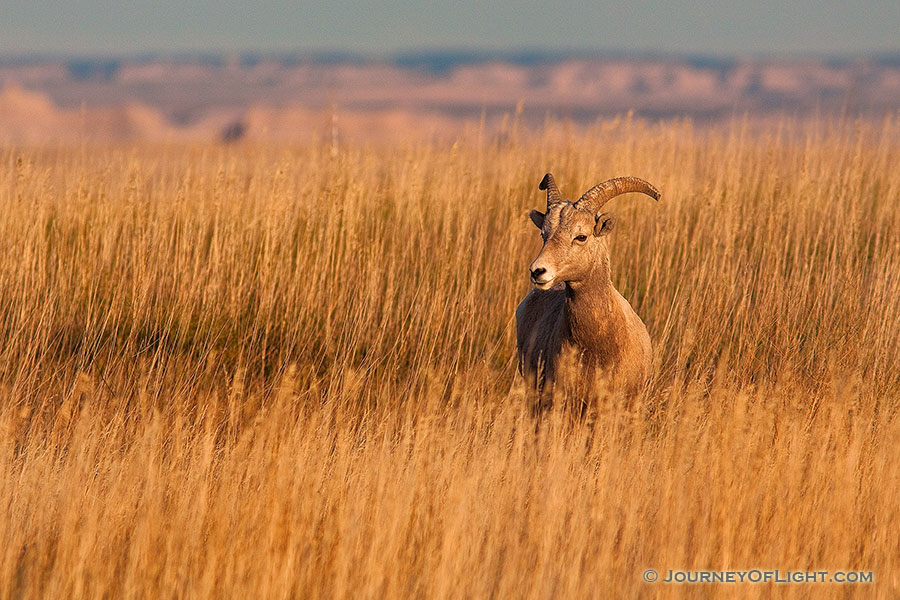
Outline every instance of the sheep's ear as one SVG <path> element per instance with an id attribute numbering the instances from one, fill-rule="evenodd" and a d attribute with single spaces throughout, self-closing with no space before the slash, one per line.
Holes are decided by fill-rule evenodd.
<path id="1" fill-rule="evenodd" d="M 595 225 L 593 230 L 594 236 L 598 237 L 606 235 L 612 232 L 615 224 L 615 219 L 613 215 L 606 213 L 598 214 L 595 218 Z"/>
<path id="2" fill-rule="evenodd" d="M 545 214 L 540 212 L 536 210 L 531 210 L 529 216 L 531 220 L 538 229 L 542 229 L 544 222 L 545 218 Z"/>

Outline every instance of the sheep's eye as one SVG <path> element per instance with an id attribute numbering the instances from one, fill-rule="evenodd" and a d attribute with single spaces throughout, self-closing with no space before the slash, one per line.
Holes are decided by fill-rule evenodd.
<path id="1" fill-rule="evenodd" d="M 574 240 L 578 242 L 584 242 L 587 240 L 587 236 L 585 235 L 579 235 L 575 237 Z"/>

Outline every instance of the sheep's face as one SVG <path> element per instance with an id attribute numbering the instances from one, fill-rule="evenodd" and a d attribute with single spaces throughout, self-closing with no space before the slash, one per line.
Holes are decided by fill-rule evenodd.
<path id="1" fill-rule="evenodd" d="M 543 246 L 539 254 L 530 267 L 531 280 L 538 289 L 546 290 L 560 283 L 575 283 L 589 278 L 598 267 L 608 269 L 608 235 L 612 230 L 614 222 L 612 215 L 608 213 L 593 214 L 569 202 L 560 202 L 550 207 L 546 214 L 533 210 L 530 215 L 531 220 L 541 231 Z"/>

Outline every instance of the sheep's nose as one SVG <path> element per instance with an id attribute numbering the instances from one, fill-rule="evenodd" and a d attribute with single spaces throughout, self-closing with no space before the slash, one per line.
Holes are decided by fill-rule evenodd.
<path id="1" fill-rule="evenodd" d="M 531 271 L 531 277 L 532 281 L 537 281 L 540 277 L 546 273 L 546 269 L 544 268 L 537 268 Z"/>

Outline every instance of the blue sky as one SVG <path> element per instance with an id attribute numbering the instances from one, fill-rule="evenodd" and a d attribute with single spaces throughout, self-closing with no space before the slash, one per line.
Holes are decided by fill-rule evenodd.
<path id="1" fill-rule="evenodd" d="M 272 2 L 245 2 L 222 0 L 120 2 L 93 0 L 0 0 L 0 54 L 35 54 L 116 55 L 152 52 L 343 50 L 373 55 L 429 48 L 508 50 L 603 50 L 644 52 L 653 51 L 712 55 L 825 54 L 837 55 L 900 51 L 900 0 L 853 2 L 845 0 L 743 1 L 674 0 L 667 2 L 635 0 L 625 3 L 591 2 L 547 2 L 492 0 L 350 2 L 343 0 L 316 3 Z"/>

